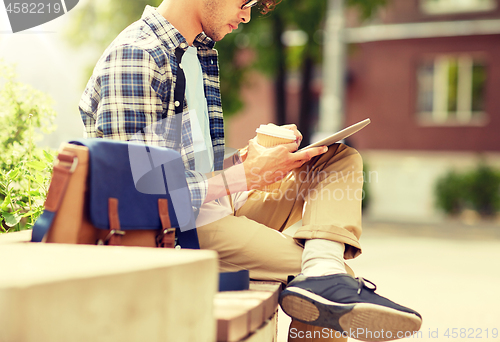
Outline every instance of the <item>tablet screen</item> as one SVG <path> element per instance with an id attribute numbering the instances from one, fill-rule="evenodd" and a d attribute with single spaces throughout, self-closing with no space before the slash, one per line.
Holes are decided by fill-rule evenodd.
<path id="1" fill-rule="evenodd" d="M 333 144 L 348 137 L 357 132 L 369 124 L 371 121 L 369 118 L 352 125 L 321 140 L 311 144 L 299 150 L 300 151 L 313 147 L 328 146 Z"/>

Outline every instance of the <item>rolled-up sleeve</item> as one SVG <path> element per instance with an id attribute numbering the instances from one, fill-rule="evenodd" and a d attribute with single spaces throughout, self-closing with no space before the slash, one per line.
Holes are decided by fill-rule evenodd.
<path id="1" fill-rule="evenodd" d="M 185 175 L 186 173 L 186 178 L 188 187 L 190 192 L 193 209 L 197 213 L 205 199 L 207 195 L 208 189 L 208 181 L 204 174 L 194 171 L 186 170 Z"/>

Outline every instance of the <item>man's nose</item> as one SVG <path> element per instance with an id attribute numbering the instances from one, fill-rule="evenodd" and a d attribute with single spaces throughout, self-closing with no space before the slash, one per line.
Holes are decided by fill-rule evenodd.
<path id="1" fill-rule="evenodd" d="M 240 16 L 240 21 L 244 23 L 246 23 L 250 22 L 251 18 L 251 8 L 247 8 L 242 10 L 241 9 Z"/>

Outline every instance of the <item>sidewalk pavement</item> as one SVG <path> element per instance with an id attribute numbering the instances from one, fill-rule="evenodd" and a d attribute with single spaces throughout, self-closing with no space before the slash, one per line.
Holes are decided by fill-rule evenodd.
<path id="1" fill-rule="evenodd" d="M 384 223 L 364 221 L 362 241 L 363 254 L 357 258 L 347 262 L 356 274 L 377 284 L 378 293 L 394 301 L 417 310 L 424 317 L 421 332 L 407 340 L 426 341 L 500 341 L 500 294 L 498 290 L 500 282 L 500 226 L 495 222 L 480 222 L 473 225 L 468 225 L 455 221 L 449 221 L 439 224 Z M 279 318 L 278 342 L 286 341 L 287 318 L 283 313 Z"/>

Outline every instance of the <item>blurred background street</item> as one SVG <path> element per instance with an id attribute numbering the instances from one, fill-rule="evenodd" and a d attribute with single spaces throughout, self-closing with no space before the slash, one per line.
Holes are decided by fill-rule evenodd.
<path id="1" fill-rule="evenodd" d="M 272 13 L 262 15 L 253 9 L 251 23 L 241 26 L 216 45 L 219 52 L 221 87 L 227 147 L 244 147 L 259 125 L 271 122 L 276 124 L 295 123 L 304 136 L 304 145 L 368 117 L 372 123 L 345 142 L 359 150 L 365 162 L 365 179 L 363 255 L 348 263 L 357 274 L 376 283 L 380 293 L 420 311 L 425 319 L 420 340 L 467 341 L 473 339 L 492 340 L 493 329 L 500 329 L 500 266 L 500 95 L 500 0 L 283 0 Z M 99 56 L 119 32 L 140 17 L 146 5 L 158 6 L 161 0 L 81 0 L 76 7 L 63 16 L 40 26 L 13 35 L 4 6 L 0 8 L 0 121 L 4 133 L 0 145 L 0 164 L 4 175 L 12 172 L 17 208 L 2 210 L 3 230 L 25 229 L 23 219 L 7 210 L 27 213 L 26 184 L 20 175 L 33 173 L 33 178 L 47 182 L 50 158 L 39 157 L 38 171 L 22 168 L 32 158 L 30 134 L 13 134 L 21 129 L 31 133 L 29 114 L 37 112 L 50 132 L 42 134 L 33 155 L 43 156 L 42 150 L 53 151 L 63 142 L 83 137 L 83 127 L 78 108 L 78 102 Z M 49 110 L 38 110 L 39 103 L 26 94 L 24 85 L 32 86 L 53 99 L 54 123 L 47 119 Z M 1 87 L 10 82 L 3 66 L 13 66 L 19 86 L 15 93 Z M 44 197 L 43 186 L 33 192 L 39 215 Z M 280 341 L 285 341 L 286 319 L 280 319 Z M 8 196 L 2 187 L 0 202 Z M 42 128 L 42 124 L 34 126 L 36 133 Z M 454 327 L 459 335 L 452 337 Z"/>

